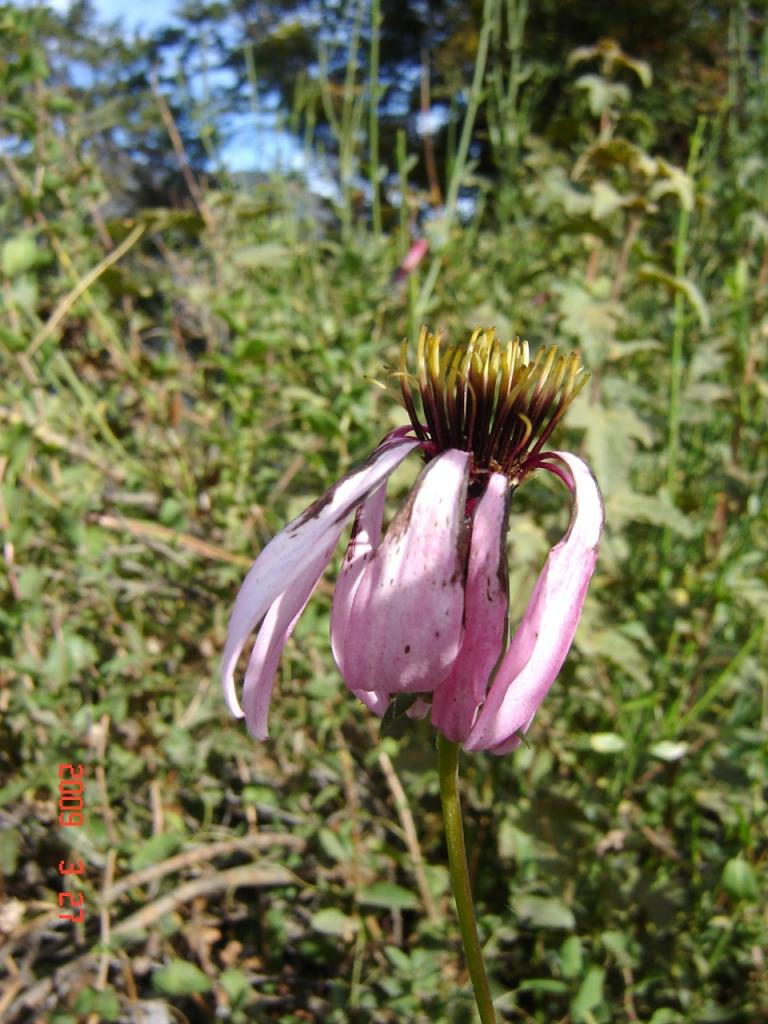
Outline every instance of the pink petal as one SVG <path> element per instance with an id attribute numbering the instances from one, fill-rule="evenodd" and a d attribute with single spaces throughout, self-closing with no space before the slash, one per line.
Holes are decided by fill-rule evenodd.
<path id="1" fill-rule="evenodd" d="M 251 653 L 245 676 L 242 703 L 248 730 L 256 739 L 265 740 L 268 734 L 268 714 L 275 678 L 284 647 L 335 549 L 339 537 L 331 535 L 326 544 L 306 566 L 301 576 L 293 580 L 289 588 L 274 601 L 263 620 Z"/>
<path id="2" fill-rule="evenodd" d="M 333 654 L 340 672 L 344 676 L 344 641 L 355 595 L 363 573 L 380 542 L 383 520 L 386 486 L 382 485 L 370 494 L 357 511 L 348 546 L 334 590 L 331 618 L 331 642 Z"/>
<path id="3" fill-rule="evenodd" d="M 570 453 L 551 453 L 567 465 L 573 481 L 574 502 L 569 529 L 565 536 L 550 552 L 540 575 L 521 623 L 497 672 L 488 697 L 464 746 L 468 750 L 492 749 L 501 752 L 513 745 L 517 734 L 526 730 L 556 677 L 570 648 L 596 561 L 599 540 L 604 520 L 603 503 L 597 484 L 588 467 L 578 458 Z"/>
<path id="4" fill-rule="evenodd" d="M 242 717 L 244 713 L 239 704 L 234 683 L 234 669 L 249 635 L 279 597 L 296 583 L 300 594 L 308 586 L 309 562 L 316 582 L 329 560 L 351 510 L 384 480 L 408 454 L 421 444 L 416 440 L 387 440 L 359 467 L 345 476 L 270 541 L 259 555 L 242 584 L 231 615 L 222 663 L 222 682 L 228 707 L 235 716 Z M 322 558 L 316 557 L 319 550 L 323 552 Z M 297 608 L 297 600 L 289 599 Z M 280 629 L 285 626 L 282 615 Z"/>
<path id="5" fill-rule="evenodd" d="M 508 581 L 506 535 L 509 507 L 509 484 L 505 475 L 493 473 L 474 513 L 465 598 L 463 643 L 451 673 L 434 693 L 431 718 L 434 725 L 449 739 L 455 742 L 463 742 L 470 733 L 477 708 L 485 699 L 489 678 L 503 651 L 506 639 L 508 615 Z"/>
<path id="6" fill-rule="evenodd" d="M 391 694 L 376 690 L 372 691 L 358 690 L 352 690 L 353 694 L 375 714 L 381 718 L 385 714 L 391 698 Z"/>
<path id="7" fill-rule="evenodd" d="M 344 678 L 344 639 L 347 635 L 352 606 L 363 572 L 369 563 L 381 539 L 386 487 L 382 485 L 369 495 L 357 512 L 346 554 L 334 590 L 331 618 L 331 640 L 332 650 L 340 673 Z M 389 695 L 378 691 L 355 690 L 355 695 L 372 711 L 381 717 L 389 704 Z"/>
<path id="8" fill-rule="evenodd" d="M 343 637 L 337 636 L 346 685 L 352 690 L 378 693 L 425 692 L 434 690 L 450 671 L 461 643 L 466 553 L 465 507 L 470 454 L 450 449 L 431 461 L 417 480 L 404 507 L 397 514 L 359 580 Z"/>

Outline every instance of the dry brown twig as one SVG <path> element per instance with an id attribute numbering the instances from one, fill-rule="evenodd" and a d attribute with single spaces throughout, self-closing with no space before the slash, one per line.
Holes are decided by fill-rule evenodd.
<path id="1" fill-rule="evenodd" d="M 124 877 L 112 885 L 104 892 L 103 897 L 108 903 L 112 903 L 129 890 L 216 858 L 239 852 L 248 852 L 267 849 L 278 846 L 288 847 L 300 852 L 304 849 L 306 844 L 304 839 L 288 833 L 259 833 L 254 835 L 197 846 L 158 863 L 149 866 Z"/>
<path id="2" fill-rule="evenodd" d="M 141 224 L 136 226 L 120 244 L 110 252 L 89 272 L 85 275 L 69 293 L 62 299 L 46 322 L 33 339 L 25 353 L 28 358 L 32 357 L 43 343 L 58 329 L 72 306 L 103 273 L 123 256 L 139 239 L 146 229 L 145 225 Z"/>
<path id="3" fill-rule="evenodd" d="M 171 893 L 159 898 L 123 920 L 111 930 L 113 935 L 122 935 L 144 930 L 185 904 L 201 896 L 209 896 L 232 889 L 243 887 L 268 888 L 289 885 L 305 885 L 303 881 L 290 870 L 276 865 L 265 866 L 249 864 L 240 866 L 193 880 L 180 886 Z"/>

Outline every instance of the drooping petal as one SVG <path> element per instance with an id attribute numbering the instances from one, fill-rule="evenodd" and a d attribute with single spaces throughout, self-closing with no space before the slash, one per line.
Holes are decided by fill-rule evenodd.
<path id="1" fill-rule="evenodd" d="M 355 595 L 364 570 L 369 563 L 381 540 L 386 488 L 384 484 L 370 494 L 357 511 L 348 547 L 334 590 L 331 618 L 331 646 L 340 674 L 344 677 L 343 659 L 346 648 L 344 642 Z M 373 690 L 355 690 L 355 694 L 371 711 L 382 717 L 389 703 L 389 694 Z"/>
<path id="2" fill-rule="evenodd" d="M 409 453 L 420 446 L 420 441 L 409 439 L 391 441 L 387 439 L 362 465 L 345 476 L 269 542 L 255 561 L 243 583 L 232 611 L 222 663 L 222 682 L 227 704 L 231 712 L 238 717 L 244 716 L 234 686 L 234 670 L 240 654 L 250 634 L 281 594 L 291 587 L 293 581 L 305 579 L 308 561 L 316 562 L 313 556 L 320 550 L 329 552 L 324 564 L 317 566 L 316 582 L 333 550 L 351 510 L 384 480 Z"/>
<path id="3" fill-rule="evenodd" d="M 570 452 L 549 453 L 565 463 L 572 479 L 574 500 L 569 529 L 563 539 L 551 550 L 537 582 L 523 618 L 494 679 L 489 695 L 465 744 L 467 750 L 490 749 L 501 753 L 513 742 L 516 734 L 527 729 L 554 680 L 570 648 L 596 561 L 599 540 L 604 520 L 603 502 L 597 484 L 588 467 Z"/>
<path id="4" fill-rule="evenodd" d="M 292 580 L 290 586 L 271 605 L 261 625 L 249 659 L 243 687 L 242 704 L 248 730 L 256 739 L 265 740 L 268 734 L 268 715 L 272 692 L 279 663 L 284 647 L 333 553 L 339 537 L 332 533 L 325 544 L 305 566 L 301 575 Z"/>
<path id="5" fill-rule="evenodd" d="M 346 553 L 334 589 L 331 617 L 331 639 L 332 651 L 340 672 L 344 674 L 343 660 L 345 651 L 344 641 L 355 595 L 363 573 L 380 542 L 383 520 L 386 486 L 382 485 L 370 494 L 357 511 Z"/>
<path id="6" fill-rule="evenodd" d="M 431 721 L 452 742 L 463 742 L 469 735 L 477 709 L 485 699 L 490 676 L 504 649 L 508 617 L 508 581 L 506 534 L 509 509 L 509 485 L 505 475 L 493 474 L 474 512 L 465 597 L 463 641 L 450 675 L 434 692 Z"/>
<path id="7" fill-rule="evenodd" d="M 426 692 L 434 690 L 450 671 L 461 643 L 466 554 L 465 506 L 470 455 L 452 448 L 429 462 L 416 482 L 405 505 L 397 514 L 358 582 L 344 637 L 337 638 L 344 648 L 341 658 L 346 685 L 352 690 L 381 693 Z"/>

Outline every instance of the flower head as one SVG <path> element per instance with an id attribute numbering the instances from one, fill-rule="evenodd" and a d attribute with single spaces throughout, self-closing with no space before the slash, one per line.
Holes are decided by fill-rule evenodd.
<path id="1" fill-rule="evenodd" d="M 452 448 L 472 452 L 475 480 L 494 471 L 505 475 L 514 489 L 538 465 L 537 460 L 543 446 L 569 406 L 589 379 L 576 354 L 558 355 L 557 348 L 541 349 L 531 361 L 528 343 L 517 338 L 502 346 L 493 329 L 476 329 L 465 345 L 444 346 L 441 334 L 432 335 L 423 327 L 418 342 L 416 379 L 407 370 L 407 341 L 402 343 L 399 375 L 404 403 L 416 435 L 432 453 Z M 424 417 L 419 417 L 413 391 L 417 390 Z"/>
<path id="2" fill-rule="evenodd" d="M 333 552 L 349 517 L 356 511 L 353 529 L 335 591 L 331 622 L 332 649 L 345 683 L 375 713 L 383 716 L 393 698 L 409 694 L 412 715 L 428 715 L 442 734 L 472 750 L 489 749 L 501 754 L 520 741 L 554 680 L 571 645 L 596 559 L 604 512 L 599 490 L 587 466 L 574 454 L 542 450 L 549 436 L 587 379 L 576 355 L 562 356 L 553 347 L 530 358 L 527 343 L 516 340 L 502 347 L 493 330 L 477 330 L 463 346 L 443 346 L 442 337 L 420 332 L 415 378 L 407 369 L 407 345 L 403 345 L 398 376 L 410 424 L 389 434 L 364 464 L 344 477 L 267 545 L 245 579 L 231 616 L 222 673 L 227 704 L 257 738 L 265 738 L 272 687 L 282 649 Z M 512 493 L 526 477 L 540 468 L 554 473 L 573 493 L 571 521 L 566 535 L 550 552 L 522 620 L 509 644 L 506 538 Z M 426 463 L 405 504 L 383 531 L 386 479 L 407 455 L 418 450 Z M 250 632 L 261 623 L 246 671 L 242 709 L 235 692 L 234 668 Z"/>

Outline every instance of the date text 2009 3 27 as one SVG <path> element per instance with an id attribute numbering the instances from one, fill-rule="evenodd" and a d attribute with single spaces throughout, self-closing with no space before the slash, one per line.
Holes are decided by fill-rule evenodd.
<path id="1" fill-rule="evenodd" d="M 59 792 L 58 807 L 58 824 L 63 827 L 82 827 L 84 820 L 84 800 L 83 796 L 85 768 L 80 764 L 58 764 L 58 788 Z M 83 923 L 85 914 L 83 892 L 63 891 L 58 894 L 58 903 L 60 908 L 69 908 L 66 912 L 60 912 L 59 918 L 77 923 Z M 82 876 L 85 870 L 85 866 L 82 860 L 67 863 L 63 859 L 59 863 L 59 875 L 64 876 Z"/>

